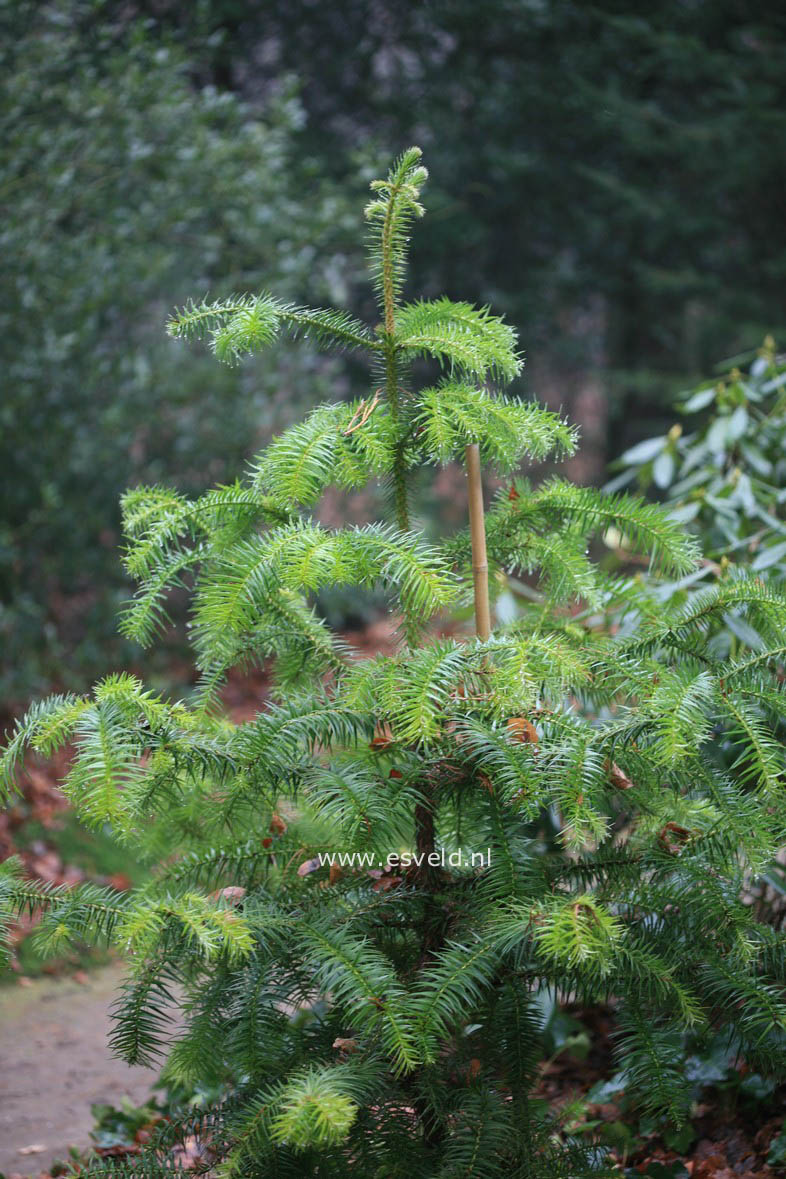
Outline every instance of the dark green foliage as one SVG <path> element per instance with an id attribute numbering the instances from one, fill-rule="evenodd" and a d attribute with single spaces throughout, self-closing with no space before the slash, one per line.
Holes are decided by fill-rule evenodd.
<path id="1" fill-rule="evenodd" d="M 785 324 L 783 217 L 786 26 L 779 4 L 747 6 L 737 0 L 657 1 L 645 7 L 605 0 L 589 6 L 576 0 L 534 5 L 526 0 L 485 0 L 481 16 L 474 0 L 410 5 L 383 0 L 370 20 L 363 0 L 320 6 L 301 0 L 262 14 L 226 0 L 210 0 L 198 17 L 222 35 L 203 62 L 205 70 L 243 85 L 245 51 L 257 39 L 265 44 L 268 78 L 285 69 L 302 75 L 306 143 L 325 166 L 344 176 L 361 143 L 376 159 L 387 143 L 419 139 L 434 171 L 429 234 L 418 238 L 412 264 L 419 289 L 492 302 L 525 327 L 528 348 L 542 350 L 569 377 L 606 358 L 616 378 L 613 385 L 619 424 L 660 415 L 669 376 L 701 371 L 724 347 L 747 348 L 773 324 Z M 156 9 L 163 24 L 189 38 L 200 23 L 171 2 Z"/>
<path id="2" fill-rule="evenodd" d="M 471 597 L 468 542 L 463 533 L 428 546 L 411 519 L 412 471 L 438 465 L 477 437 L 489 461 L 509 470 L 520 455 L 569 452 L 573 434 L 560 418 L 496 389 L 521 366 L 514 335 L 487 310 L 440 300 L 400 306 L 407 232 L 426 176 L 415 148 L 395 163 L 370 205 L 372 273 L 381 305 L 373 332 L 332 313 L 297 310 L 325 340 L 365 342 L 370 391 L 355 407 L 323 406 L 261 453 L 245 482 L 190 501 L 153 486 L 126 497 L 127 565 L 141 589 L 124 622 L 129 633 L 149 641 L 180 575 L 192 594 L 194 655 L 205 678 L 195 700 L 169 702 L 127 675 L 107 678 L 87 697 L 60 697 L 32 708 L 7 746 L 2 781 L 8 793 L 26 747 L 46 752 L 70 738 L 76 757 L 63 787 L 87 823 L 103 822 L 159 865 L 150 884 L 122 896 L 38 889 L 7 868 L 1 880 L 4 913 L 41 905 L 43 938 L 108 937 L 133 953 L 128 984 L 115 1012 L 114 1047 L 129 1060 L 161 1058 L 167 1082 L 223 1091 L 200 1135 L 226 1175 L 540 1176 L 602 1174 L 598 1158 L 578 1151 L 530 1101 L 540 1049 L 539 997 L 545 991 L 590 1002 L 613 999 L 618 1015 L 618 1053 L 631 1101 L 681 1123 L 690 1100 L 679 1062 L 683 1036 L 719 1033 L 759 1070 L 781 1076 L 786 1068 L 786 958 L 782 934 L 756 920 L 747 893 L 783 841 L 784 751 L 772 734 L 784 711 L 774 671 L 786 638 L 786 598 L 747 576 L 727 577 L 685 601 L 655 598 L 658 573 L 688 575 L 698 552 L 679 521 L 639 499 L 548 482 L 536 490 L 520 481 L 489 512 L 489 546 L 497 570 L 526 569 L 539 586 L 521 618 L 481 642 L 454 626 L 450 637 L 434 637 L 439 618 Z M 381 586 L 402 624 L 398 651 L 368 660 L 339 643 L 311 609 L 318 587 L 343 583 Z M 257 350 L 289 324 L 283 306 L 263 295 L 176 314 L 172 331 L 227 341 L 226 357 Z M 392 519 L 358 528 L 326 529 L 304 510 L 351 470 L 352 481 L 388 479 Z M 275 697 L 250 721 L 233 726 L 217 708 L 216 689 L 228 667 L 272 658 L 278 675 Z M 611 529 L 653 565 L 649 585 L 606 577 L 586 556 L 591 536 Z M 764 636 L 757 662 L 732 660 L 711 644 L 715 622 L 733 607 Z M 139 1163 L 140 1174 L 165 1174 L 168 1145 L 162 1138 Z M 622 619 L 614 636 L 599 627 L 598 605 Z M 424 353 L 446 372 L 412 379 Z M 168 1002 L 181 995 L 182 1025 L 176 1028 Z M 718 725 L 724 730 L 732 762 L 716 746 Z"/>
<path id="3" fill-rule="evenodd" d="M 3 269 L 0 291 L 0 361 L 3 371 L 0 556 L 0 688 L 19 699 L 55 679 L 74 687 L 106 665 L 117 603 L 129 592 L 116 563 L 121 534 L 116 502 L 124 486 L 166 478 L 191 491 L 238 468 L 252 447 L 283 413 L 276 385 L 228 371 L 216 375 L 208 359 L 167 344 L 158 327 L 166 309 L 195 290 L 223 292 L 229 284 L 277 281 L 292 293 L 306 276 L 327 288 L 309 258 L 314 240 L 341 222 L 341 208 L 334 199 L 327 214 L 322 186 L 311 183 L 307 224 L 301 217 L 299 172 L 290 151 L 303 114 L 289 82 L 276 89 L 257 112 L 226 91 L 193 88 L 188 61 L 177 48 L 109 6 L 69 0 L 20 0 L 0 10 L 0 210 Z M 320 380 L 307 356 L 282 384 Z M 115 661 L 124 647 L 114 640 Z"/>

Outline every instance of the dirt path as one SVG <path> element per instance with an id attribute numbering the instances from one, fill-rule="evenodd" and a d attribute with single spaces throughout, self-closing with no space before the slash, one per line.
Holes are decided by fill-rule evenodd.
<path id="1" fill-rule="evenodd" d="M 57 1157 L 65 1157 L 69 1145 L 88 1147 L 92 1119 L 89 1106 L 94 1102 L 118 1103 L 124 1094 L 140 1105 L 147 1097 L 157 1074 L 141 1067 L 129 1067 L 111 1056 L 108 1047 L 109 1009 L 124 970 L 119 964 L 90 973 L 84 985 L 67 978 L 62 980 L 34 980 L 29 987 L 12 986 L 0 988 L 0 1174 L 37 1175 Z M 31 1154 L 19 1154 L 20 1148 L 40 1144 L 45 1150 Z"/>

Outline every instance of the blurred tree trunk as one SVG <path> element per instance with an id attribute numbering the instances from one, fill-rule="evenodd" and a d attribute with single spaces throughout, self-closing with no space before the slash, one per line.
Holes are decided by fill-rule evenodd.
<path id="1" fill-rule="evenodd" d="M 604 482 L 609 454 L 608 436 L 609 418 L 607 363 L 607 305 L 604 296 L 594 295 L 581 304 L 566 306 L 558 314 L 554 336 L 562 342 L 558 352 L 544 347 L 528 357 L 529 387 L 533 394 L 581 428 L 578 452 L 560 468 L 566 477 L 580 484 L 598 484 Z"/>

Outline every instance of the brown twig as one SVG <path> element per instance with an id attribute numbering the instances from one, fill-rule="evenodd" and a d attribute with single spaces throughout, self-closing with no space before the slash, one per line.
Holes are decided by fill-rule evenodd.
<path id="1" fill-rule="evenodd" d="M 376 390 L 372 401 L 367 405 L 365 399 L 360 402 L 347 427 L 344 431 L 344 435 L 348 436 L 361 427 L 366 423 L 379 402 L 380 398 L 381 389 Z"/>

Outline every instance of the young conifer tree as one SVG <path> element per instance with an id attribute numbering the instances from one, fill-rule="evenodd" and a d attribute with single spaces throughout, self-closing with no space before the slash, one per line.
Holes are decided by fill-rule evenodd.
<path id="1" fill-rule="evenodd" d="M 691 1100 L 680 1057 L 681 1036 L 727 1032 L 729 1046 L 761 1070 L 781 1071 L 786 1061 L 786 959 L 782 935 L 754 921 L 742 891 L 783 841 L 784 760 L 771 729 L 786 709 L 774 675 L 783 656 L 786 602 L 753 579 L 728 577 L 685 604 L 657 612 L 631 582 L 607 580 L 586 555 L 591 534 L 613 528 L 669 576 L 690 571 L 697 555 L 681 526 L 651 504 L 550 479 L 537 489 L 517 480 L 492 506 L 483 531 L 479 498 L 480 462 L 498 473 L 574 449 L 575 433 L 554 413 L 501 392 L 522 367 L 513 331 L 487 310 L 448 300 L 404 302 L 408 237 L 427 175 L 413 147 L 376 183 L 366 213 L 380 323 L 372 329 L 344 313 L 291 306 L 266 293 L 188 307 L 172 318 L 172 336 L 208 338 L 219 360 L 233 362 L 289 331 L 367 358 L 370 392 L 355 404 L 322 405 L 264 449 L 246 479 L 190 500 L 159 486 L 126 495 L 127 567 L 141 586 L 123 621 L 124 631 L 148 644 L 164 623 L 171 587 L 186 585 L 194 597 L 191 635 L 201 678 L 194 700 L 170 702 L 125 673 L 102 680 L 90 697 L 59 696 L 32 707 L 7 745 L 2 780 L 9 794 L 26 748 L 46 754 L 71 741 L 75 758 L 62 787 L 86 824 L 104 825 L 156 864 L 152 882 L 127 894 L 92 887 L 48 888 L 4 865 L 0 901 L 9 921 L 22 910 L 41 911 L 40 945 L 109 939 L 129 957 L 129 978 L 115 1009 L 114 1050 L 131 1063 L 161 1060 L 170 1083 L 224 1087 L 225 1097 L 200 1118 L 171 1122 L 128 1173 L 162 1175 L 177 1136 L 196 1132 L 206 1144 L 206 1165 L 227 1176 L 576 1176 L 584 1165 L 573 1147 L 555 1138 L 530 1101 L 540 1045 L 534 998 L 539 989 L 616 1003 L 619 1054 L 629 1091 L 679 1124 Z M 316 590 L 333 584 L 385 587 L 402 626 L 396 654 L 363 659 L 325 626 L 312 605 Z M 411 481 L 415 469 L 455 461 L 469 463 L 472 528 L 428 545 L 412 520 Z M 390 519 L 360 527 L 325 529 L 311 514 L 327 486 L 360 487 L 374 479 L 390 489 Z M 218 691 L 229 668 L 270 660 L 275 671 L 275 695 L 252 720 L 232 725 L 220 711 Z M 489 631 L 486 565 L 528 574 L 541 588 L 523 618 Z M 733 607 L 753 620 L 766 645 L 745 659 L 721 661 L 705 644 L 710 621 Z M 474 600 L 479 634 L 438 639 L 436 622 Z M 593 632 L 592 612 L 614 603 L 626 621 L 615 638 Z M 745 771 L 729 776 L 715 752 L 720 732 Z M 546 814 L 556 817 L 560 838 L 546 851 L 539 835 Z"/>

